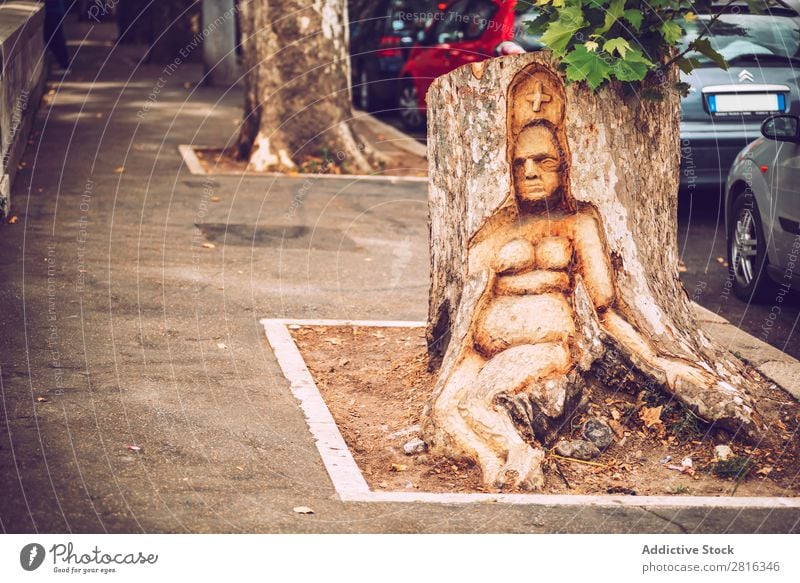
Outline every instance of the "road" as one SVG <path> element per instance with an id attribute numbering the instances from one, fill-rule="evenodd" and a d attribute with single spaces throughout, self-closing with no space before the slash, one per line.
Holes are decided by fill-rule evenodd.
<path id="1" fill-rule="evenodd" d="M 772 345 L 796 358 L 800 358 L 800 294 L 791 291 L 781 303 L 747 304 L 733 295 L 728 274 L 724 217 L 719 205 L 719 197 L 717 191 L 696 191 L 693 196 L 682 194 L 679 200 L 679 216 L 678 235 L 679 253 L 687 270 L 681 274 L 686 290 L 695 301 L 761 340 Z"/>

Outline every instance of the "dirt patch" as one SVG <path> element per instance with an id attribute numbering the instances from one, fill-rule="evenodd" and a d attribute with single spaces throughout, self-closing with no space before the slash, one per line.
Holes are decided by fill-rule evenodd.
<path id="1" fill-rule="evenodd" d="M 377 175 L 406 176 L 427 176 L 427 160 L 396 146 L 394 142 L 376 130 L 371 124 L 355 119 L 353 125 L 362 140 L 383 155 L 385 161 L 373 171 Z M 207 174 L 245 173 L 247 162 L 238 158 L 238 150 L 234 147 L 225 149 L 219 148 L 193 148 L 197 157 Z M 322 154 L 310 155 L 303 158 L 298 164 L 298 171 L 290 174 L 319 174 L 336 175 L 359 174 L 350 170 L 346 160 L 338 160 L 333 152 L 327 155 Z M 258 174 L 249 170 L 248 174 Z"/>
<path id="2" fill-rule="evenodd" d="M 779 445 L 767 448 L 732 442 L 726 433 L 706 426 L 683 407 L 659 394 L 631 395 L 602 390 L 591 392 L 587 409 L 573 419 L 565 438 L 579 439 L 582 422 L 590 416 L 603 418 L 615 431 L 615 443 L 590 463 L 558 457 L 552 450 L 547 452 L 545 493 L 572 494 L 599 494 L 749 496 L 796 496 L 800 491 L 800 449 L 797 438 L 800 421 L 800 404 L 779 388 L 768 388 L 754 396 L 761 412 L 769 419 Z M 419 328 L 327 327 L 311 326 L 291 331 L 312 375 L 354 457 L 372 490 L 443 492 L 484 492 L 477 466 L 429 454 L 405 455 L 403 445 L 418 434 L 420 415 L 433 387 L 437 373 L 429 371 L 423 330 Z M 715 460 L 716 445 L 729 445 L 734 455 L 726 463 Z M 692 458 L 691 470 L 679 471 L 685 458 Z"/>

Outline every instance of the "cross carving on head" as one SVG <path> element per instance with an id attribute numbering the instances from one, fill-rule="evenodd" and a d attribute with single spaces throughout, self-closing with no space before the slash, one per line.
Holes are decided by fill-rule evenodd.
<path id="1" fill-rule="evenodd" d="M 536 81 L 534 84 L 534 89 L 532 94 L 527 97 L 527 99 L 531 104 L 533 112 L 539 112 L 541 108 L 541 104 L 551 102 L 552 97 L 543 92 L 543 86 L 541 81 Z"/>

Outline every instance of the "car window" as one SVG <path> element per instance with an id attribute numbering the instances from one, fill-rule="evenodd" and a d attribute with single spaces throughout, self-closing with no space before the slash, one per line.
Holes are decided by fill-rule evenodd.
<path id="1" fill-rule="evenodd" d="M 493 3 L 486 0 L 473 0 L 469 7 L 468 13 L 465 15 L 464 40 L 474 40 L 479 38 L 487 28 L 497 10 L 497 6 Z"/>
<path id="2" fill-rule="evenodd" d="M 800 20 L 789 16 L 741 14 L 725 14 L 710 26 L 709 39 L 713 47 L 728 61 L 744 57 L 760 57 L 758 56 L 796 58 L 800 56 Z M 682 42 L 684 47 L 707 29 L 711 15 L 702 15 L 690 22 L 681 22 L 687 33 Z M 698 53 L 690 53 L 690 55 L 703 61 L 709 60 Z"/>
<path id="3" fill-rule="evenodd" d="M 469 0 L 460 0 L 446 9 L 442 16 L 442 20 L 438 26 L 435 35 L 436 43 L 441 44 L 459 41 L 463 38 L 466 12 Z"/>

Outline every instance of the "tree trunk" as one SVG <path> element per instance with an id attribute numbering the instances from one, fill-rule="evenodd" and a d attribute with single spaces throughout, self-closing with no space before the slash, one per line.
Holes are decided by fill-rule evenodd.
<path id="1" fill-rule="evenodd" d="M 697 327 L 688 297 L 678 278 L 677 197 L 679 170 L 679 97 L 668 91 L 663 101 L 646 100 L 611 85 L 596 95 L 582 84 L 563 85 L 563 77 L 548 52 L 493 59 L 461 68 L 436 80 L 427 94 L 429 122 L 431 285 L 427 335 L 431 357 L 442 360 L 437 385 L 424 415 L 423 431 L 431 447 L 452 457 L 471 459 L 481 467 L 487 487 L 541 488 L 544 452 L 595 385 L 622 391 L 662 391 L 673 396 L 701 418 L 746 438 L 758 438 L 765 430 L 747 392 L 756 381 L 732 355 L 716 347 Z"/>
<path id="2" fill-rule="evenodd" d="M 323 0 L 312 3 L 295 0 L 260 0 L 240 3 L 245 77 L 245 96 L 244 117 L 239 142 L 240 155 L 249 161 L 247 166 L 255 171 L 292 169 L 306 156 L 318 156 L 354 172 L 369 172 L 372 152 L 359 142 L 350 125 L 352 114 L 351 105 L 347 7 L 345 0 Z"/>
<path id="3" fill-rule="evenodd" d="M 208 32 L 203 39 L 203 57 L 207 83 L 213 86 L 228 87 L 236 82 L 238 75 L 238 71 L 236 55 L 236 21 L 235 14 L 236 10 L 234 0 L 202 0 L 202 20 L 203 30 Z"/>

